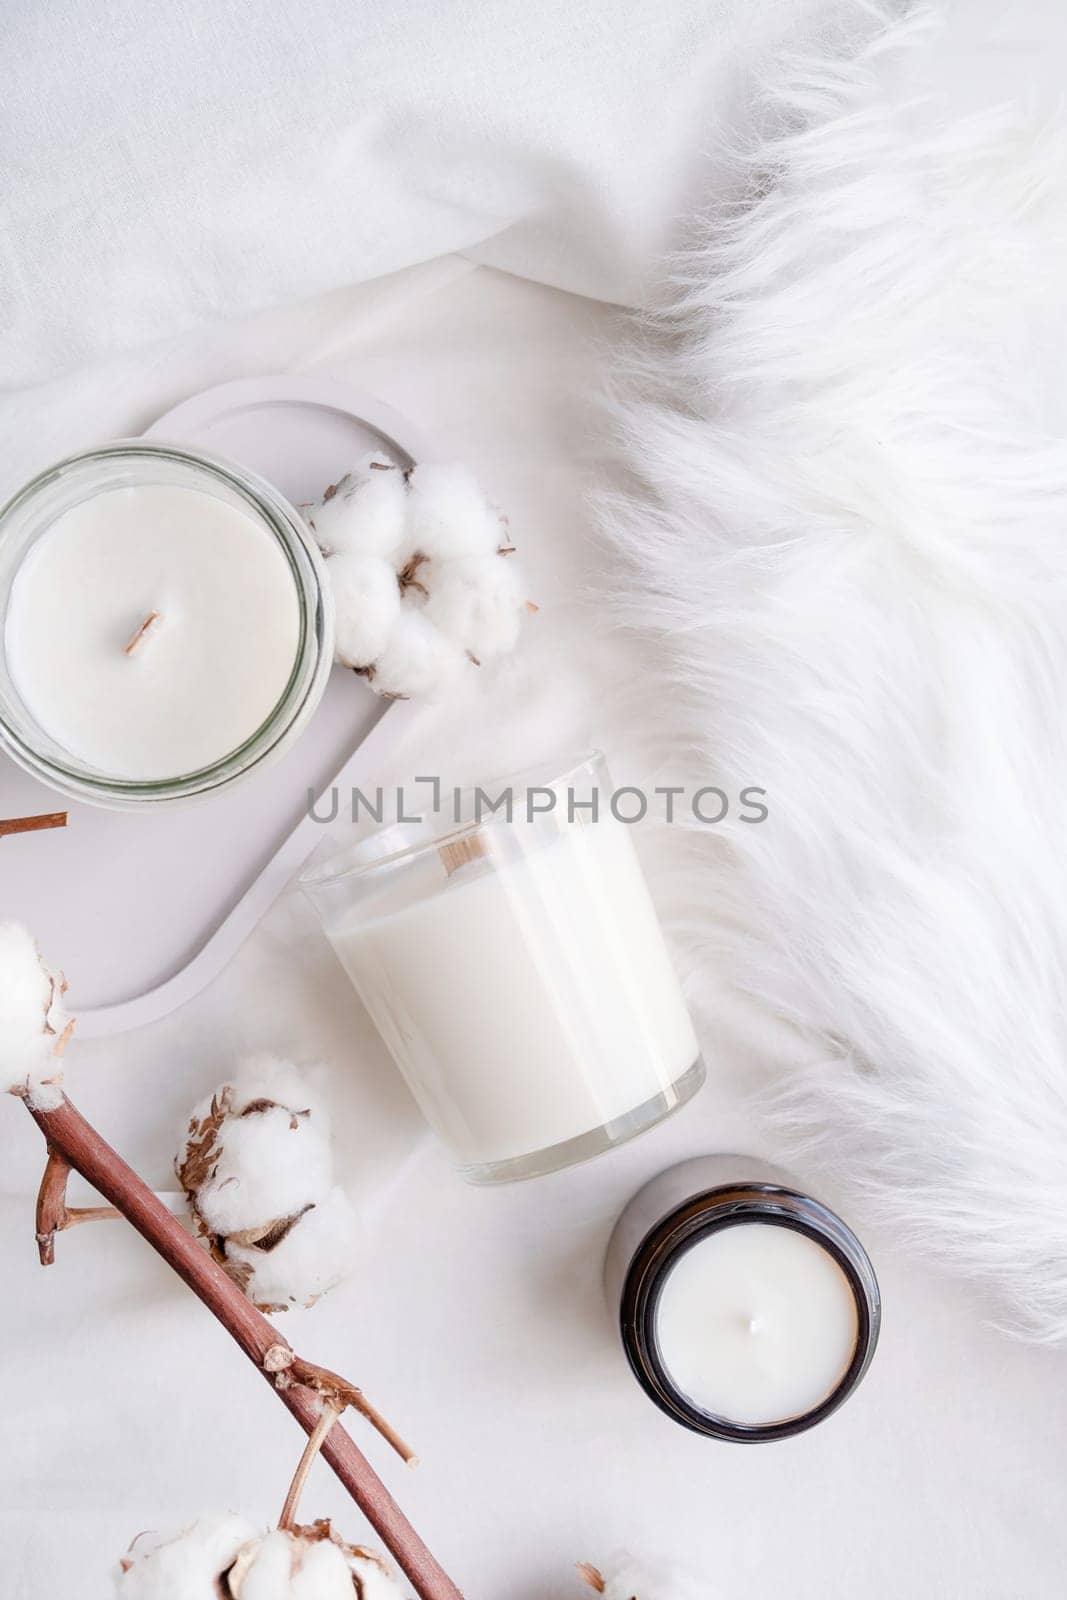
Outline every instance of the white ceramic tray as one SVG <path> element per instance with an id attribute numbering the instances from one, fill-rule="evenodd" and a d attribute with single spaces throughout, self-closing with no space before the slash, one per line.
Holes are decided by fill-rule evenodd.
<path id="1" fill-rule="evenodd" d="M 50 955 L 65 966 L 71 985 L 69 1003 L 83 1037 L 121 1032 L 164 1016 L 197 993 L 217 974 L 318 843 L 322 830 L 307 817 L 309 790 L 318 796 L 332 785 L 374 787 L 378 761 L 416 714 L 414 706 L 385 703 L 351 672 L 335 669 L 320 707 L 303 735 L 280 762 L 221 796 L 147 815 L 103 810 L 60 798 L 0 754 L 0 818 L 68 809 L 68 827 L 0 839 L 0 917 L 24 920 Z M 161 417 L 145 435 L 198 446 L 258 470 L 295 503 L 313 500 L 367 450 L 383 446 L 403 464 L 428 454 L 420 432 L 382 403 L 334 381 L 303 376 L 239 380 L 196 395 Z"/>

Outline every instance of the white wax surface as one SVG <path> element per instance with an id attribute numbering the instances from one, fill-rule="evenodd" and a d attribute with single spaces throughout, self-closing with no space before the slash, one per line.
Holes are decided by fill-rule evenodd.
<path id="1" fill-rule="evenodd" d="M 249 512 L 194 487 L 147 485 L 106 491 L 64 512 L 32 548 L 14 580 L 5 627 L 5 645 L 11 677 L 34 719 L 66 751 L 109 776 L 141 780 L 172 778 L 209 766 L 240 746 L 265 721 L 282 695 L 296 660 L 300 627 L 299 601 L 293 574 L 276 540 Z M 126 643 L 152 610 L 162 618 L 131 655 L 123 654 Z"/>
<path id="2" fill-rule="evenodd" d="M 666 1093 L 698 1057 L 697 1041 L 627 829 L 613 819 L 567 830 L 520 857 L 499 863 L 475 859 L 446 879 L 437 859 L 425 863 L 434 880 L 408 879 L 327 929 L 335 948 L 428 1117 L 464 1166 L 499 1161 L 544 1150 L 584 1134 Z"/>
<path id="3" fill-rule="evenodd" d="M 797 1417 L 813 1410 L 836 1388 L 851 1362 L 859 1335 L 856 1302 L 846 1276 L 832 1256 L 808 1236 L 782 1226 L 755 1222 L 734 1224 L 710 1234 L 688 1249 L 670 1270 L 662 1288 L 657 1311 L 657 1335 L 663 1364 L 678 1389 L 701 1409 L 742 1425 L 761 1426 Z"/>

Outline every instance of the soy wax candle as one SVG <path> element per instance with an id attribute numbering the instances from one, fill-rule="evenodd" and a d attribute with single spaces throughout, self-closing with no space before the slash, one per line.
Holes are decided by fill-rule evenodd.
<path id="1" fill-rule="evenodd" d="M 477 813 L 478 794 L 510 797 L 510 817 L 498 812 L 442 832 L 429 817 L 388 829 L 303 879 L 335 950 L 423 1110 L 467 1179 L 487 1184 L 546 1173 L 600 1153 L 649 1128 L 688 1099 L 704 1079 L 698 1044 L 627 827 L 609 813 L 611 785 L 602 756 L 591 756 L 555 772 L 486 784 L 463 802 Z M 540 810 L 528 806 L 535 788 Z"/>
<path id="2" fill-rule="evenodd" d="M 606 1277 L 610 1305 L 618 1314 L 623 1346 L 633 1372 L 649 1397 L 672 1419 L 703 1435 L 741 1442 L 774 1441 L 800 1432 L 827 1418 L 856 1388 L 873 1357 L 880 1326 L 880 1296 L 870 1259 L 854 1233 L 828 1208 L 800 1191 L 784 1173 L 748 1158 L 718 1155 L 686 1162 L 665 1172 L 640 1191 L 621 1216 L 608 1249 Z"/>
<path id="3" fill-rule="evenodd" d="M 132 441 L 85 452 L 39 475 L 0 514 L 0 744 L 35 775 L 66 793 L 102 804 L 132 806 L 206 793 L 263 766 L 288 746 L 305 724 L 324 688 L 332 657 L 332 610 L 318 550 L 297 514 L 274 489 L 249 471 L 178 448 Z"/>

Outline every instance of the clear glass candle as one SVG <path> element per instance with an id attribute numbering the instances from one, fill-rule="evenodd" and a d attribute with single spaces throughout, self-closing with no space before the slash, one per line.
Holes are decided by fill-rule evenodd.
<path id="1" fill-rule="evenodd" d="M 270 485 L 248 470 L 178 447 L 132 440 L 83 452 L 41 473 L 0 511 L 0 746 L 42 781 L 70 796 L 105 806 L 136 808 L 209 794 L 275 759 L 301 732 L 322 694 L 332 663 L 332 607 L 321 556 L 299 515 Z"/>
<path id="2" fill-rule="evenodd" d="M 429 817 L 383 830 L 304 879 L 332 945 L 428 1119 L 470 1181 L 487 1184 L 546 1173 L 603 1152 L 654 1125 L 697 1091 L 704 1073 L 693 1028 L 626 825 L 610 814 L 611 783 L 602 756 L 590 756 L 560 771 L 489 783 L 462 799 L 460 825 L 445 831 Z M 498 797 L 510 795 L 510 812 L 483 813 L 478 796 Z"/>
<path id="3" fill-rule="evenodd" d="M 800 1191 L 786 1174 L 751 1158 L 722 1155 L 687 1161 L 661 1174 L 637 1194 L 621 1216 L 609 1246 L 605 1271 L 609 1303 L 617 1317 L 626 1356 L 643 1390 L 666 1415 L 699 1434 L 737 1442 L 770 1442 L 800 1433 L 830 1416 L 854 1390 L 866 1372 L 877 1344 L 881 1314 L 879 1289 L 871 1262 L 852 1230 L 828 1208 Z"/>

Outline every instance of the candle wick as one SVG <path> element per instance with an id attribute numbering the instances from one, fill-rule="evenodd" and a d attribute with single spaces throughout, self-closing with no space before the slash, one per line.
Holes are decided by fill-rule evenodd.
<path id="1" fill-rule="evenodd" d="M 155 628 L 162 619 L 161 613 L 157 610 L 152 610 L 144 619 L 125 645 L 123 654 L 131 657 L 145 637 Z"/>
<path id="2" fill-rule="evenodd" d="M 438 849 L 439 856 L 445 867 L 446 875 L 450 877 L 463 866 L 472 861 L 485 857 L 488 853 L 484 838 L 480 834 L 474 833 L 454 842 L 442 845 Z"/>

